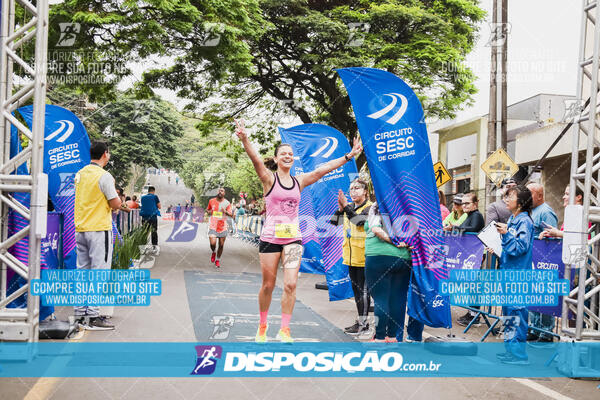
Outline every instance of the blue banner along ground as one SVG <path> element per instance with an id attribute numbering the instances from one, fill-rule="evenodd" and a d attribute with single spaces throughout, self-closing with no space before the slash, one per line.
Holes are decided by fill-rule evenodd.
<path id="1" fill-rule="evenodd" d="M 379 377 L 564 377 L 600 377 L 600 353 L 600 342 L 549 343 L 528 349 L 530 365 L 512 365 L 501 363 L 495 355 L 504 350 L 504 343 L 362 343 L 358 342 L 338 343 L 327 342 L 321 343 L 267 344 L 214 341 L 210 342 L 158 342 L 86 343 L 82 342 L 4 343 L 0 345 L 5 358 L 22 359 L 28 362 L 11 362 L 2 366 L 0 377 L 188 377 L 195 380 L 204 377 L 316 377 Z M 476 354 L 467 358 L 457 355 L 476 346 Z"/>

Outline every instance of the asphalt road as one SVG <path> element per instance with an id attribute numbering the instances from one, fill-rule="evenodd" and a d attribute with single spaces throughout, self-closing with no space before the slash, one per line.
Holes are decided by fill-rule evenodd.
<path id="1" fill-rule="evenodd" d="M 402 399 L 525 399 L 596 400 L 600 398 L 599 382 L 558 378 L 547 379 L 476 378 L 234 378 L 53 378 L 0 378 L 0 399 L 123 399 L 287 399 Z M 187 342 L 208 341 L 214 333 L 214 317 L 233 316 L 234 326 L 225 341 L 246 341 L 252 339 L 258 314 L 255 294 L 258 288 L 259 276 L 258 252 L 255 246 L 234 238 L 227 238 L 221 271 L 216 271 L 211 263 L 205 224 L 201 224 L 196 239 L 191 242 L 165 242 L 171 231 L 174 222 L 162 220 L 158 227 L 161 251 L 152 270 L 152 278 L 162 279 L 162 296 L 153 298 L 149 307 L 117 307 L 111 321 L 118 327 L 113 331 L 87 332 L 77 341 L 90 342 Z M 313 284 L 324 280 L 321 275 L 302 274 L 297 287 L 298 315 L 294 315 L 292 329 L 306 339 L 328 341 L 344 335 L 341 330 L 355 319 L 355 307 L 352 300 L 329 302 L 327 292 L 315 289 Z M 163 205 L 188 199 L 192 193 L 181 185 L 167 184 L 166 176 L 150 176 Z M 483 332 L 483 328 L 474 328 L 466 338 L 477 341 Z M 280 275 L 271 318 L 277 318 L 276 303 L 281 291 Z M 60 307 L 56 313 L 65 319 L 71 312 L 70 308 Z M 426 335 L 446 334 L 446 330 L 426 328 Z M 461 312 L 455 309 L 454 318 Z M 311 331 L 307 327 L 319 327 Z"/>

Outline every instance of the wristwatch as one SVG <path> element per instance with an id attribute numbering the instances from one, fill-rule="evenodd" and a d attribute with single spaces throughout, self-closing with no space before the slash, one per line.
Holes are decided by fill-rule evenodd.
<path id="1" fill-rule="evenodd" d="M 349 157 L 348 154 L 350 153 L 346 154 L 345 153 L 344 157 L 346 161 L 348 161 L 353 157 Z"/>

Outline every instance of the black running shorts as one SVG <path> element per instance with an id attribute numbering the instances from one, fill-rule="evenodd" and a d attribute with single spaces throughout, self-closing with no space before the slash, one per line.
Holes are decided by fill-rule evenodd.
<path id="1" fill-rule="evenodd" d="M 302 244 L 302 241 L 300 240 L 285 244 L 276 244 L 260 240 L 259 243 L 259 253 L 278 253 L 283 251 L 283 247 L 290 244 Z"/>

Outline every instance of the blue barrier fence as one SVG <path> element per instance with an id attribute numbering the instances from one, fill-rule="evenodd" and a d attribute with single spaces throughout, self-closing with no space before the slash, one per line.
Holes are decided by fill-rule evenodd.
<path id="1" fill-rule="evenodd" d="M 260 216 L 241 215 L 237 217 L 237 219 L 234 225 L 234 234 L 239 238 L 243 240 L 253 244 L 258 245 L 259 239 L 262 229 L 264 221 Z"/>
<path id="2" fill-rule="evenodd" d="M 121 210 L 116 213 L 113 213 L 113 219 L 120 233 L 124 235 L 124 234 L 128 233 L 138 227 L 142 224 L 142 220 L 140 214 L 140 209 L 131 209 L 130 212 L 123 211 Z"/>
<path id="3" fill-rule="evenodd" d="M 466 233 L 458 236 L 448 233 L 446 237 L 445 251 L 446 257 L 446 265 L 453 269 L 498 269 L 498 258 L 493 254 L 487 254 L 484 250 L 484 244 L 477 238 L 475 233 Z M 565 267 L 562 261 L 562 241 L 558 239 L 545 239 L 541 240 L 535 239 L 533 247 L 533 262 L 532 269 L 543 270 L 558 270 L 559 279 L 563 279 Z M 258 245 L 260 235 L 263 223 L 263 219 L 259 216 L 251 216 L 246 215 L 238 217 L 234 227 L 235 236 L 243 240 Z M 499 330 L 502 312 L 501 307 L 493 306 L 483 306 L 479 308 L 461 307 L 477 313 L 476 318 L 481 318 L 488 328 L 481 339 L 482 342 L 488 337 L 490 333 L 497 334 Z M 529 311 L 534 311 L 548 316 L 561 317 L 562 296 L 557 306 L 541 306 L 529 307 Z M 557 333 L 559 324 L 555 323 L 553 331 L 533 326 L 530 326 L 530 330 L 558 337 Z M 463 330 L 465 334 L 472 326 L 476 319 Z"/>

